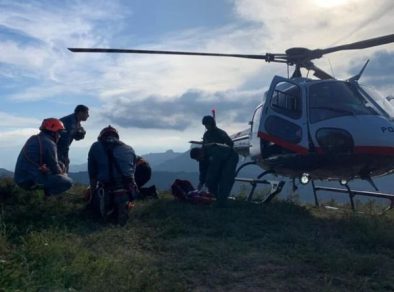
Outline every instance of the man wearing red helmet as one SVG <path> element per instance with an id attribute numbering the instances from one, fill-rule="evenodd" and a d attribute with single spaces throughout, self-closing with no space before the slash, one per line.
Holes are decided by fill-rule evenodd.
<path id="1" fill-rule="evenodd" d="M 60 137 L 60 133 L 64 130 L 64 126 L 62 122 L 55 118 L 44 119 L 40 127 L 40 133 L 29 138 L 22 149 L 18 157 L 15 169 L 14 178 L 16 184 L 25 189 L 33 189 L 37 186 L 43 186 L 46 196 L 59 194 L 69 189 L 72 185 L 72 179 L 67 176 L 64 172 L 64 165 L 58 161 L 57 154 L 57 143 Z"/>
<path id="2" fill-rule="evenodd" d="M 110 215 L 114 215 L 118 222 L 122 225 L 126 223 L 128 216 L 127 207 L 129 202 L 133 200 L 137 195 L 139 191 L 135 181 L 134 173 L 136 156 L 132 147 L 120 141 L 118 132 L 115 128 L 108 126 L 101 131 L 96 142 L 93 143 L 89 151 L 88 158 L 88 170 L 90 183 L 90 187 L 92 194 L 91 205 L 94 211 L 97 211 L 106 220 Z"/>

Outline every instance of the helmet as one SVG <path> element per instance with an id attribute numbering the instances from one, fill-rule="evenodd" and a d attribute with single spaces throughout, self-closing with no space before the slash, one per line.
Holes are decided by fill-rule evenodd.
<path id="1" fill-rule="evenodd" d="M 216 125 L 215 118 L 214 120 L 213 116 L 207 115 L 208 116 L 204 116 L 202 120 L 202 124 L 205 125 L 209 124 L 210 125 Z"/>
<path id="2" fill-rule="evenodd" d="M 48 118 L 43 120 L 41 125 L 39 129 L 42 131 L 43 130 L 49 131 L 52 132 L 56 132 L 64 130 L 65 128 L 62 121 L 58 119 L 54 118 Z"/>
<path id="3" fill-rule="evenodd" d="M 117 130 L 110 125 L 109 126 L 102 129 L 98 137 L 99 140 L 105 140 L 108 136 L 115 137 L 117 139 L 119 139 L 119 135 Z"/>

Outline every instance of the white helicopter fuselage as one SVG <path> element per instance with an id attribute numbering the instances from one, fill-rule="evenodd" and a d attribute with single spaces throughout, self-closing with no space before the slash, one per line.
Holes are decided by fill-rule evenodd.
<path id="1" fill-rule="evenodd" d="M 269 89 L 265 94 L 263 102 L 256 108 L 249 128 L 232 136 L 235 143 L 234 147 L 240 154 L 253 160 L 265 170 L 270 170 L 277 174 L 294 178 L 307 174 L 313 179 L 342 179 L 346 180 L 387 174 L 394 171 L 394 109 L 388 101 L 375 95 L 368 89 L 361 87 L 356 81 L 323 80 L 313 80 L 304 78 L 290 79 L 276 76 L 273 80 Z"/>

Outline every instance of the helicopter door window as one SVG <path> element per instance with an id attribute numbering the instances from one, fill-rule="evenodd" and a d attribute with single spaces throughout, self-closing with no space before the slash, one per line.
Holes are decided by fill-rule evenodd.
<path id="1" fill-rule="evenodd" d="M 298 125 L 276 116 L 270 116 L 266 121 L 265 126 L 268 134 L 279 138 L 287 142 L 290 142 L 296 144 L 300 142 L 302 138 L 302 129 Z"/>
<path id="2" fill-rule="evenodd" d="M 300 89 L 296 86 L 292 84 L 285 82 L 281 82 L 276 85 L 271 101 L 271 106 L 273 110 L 279 113 L 294 119 L 300 118 L 302 113 Z"/>

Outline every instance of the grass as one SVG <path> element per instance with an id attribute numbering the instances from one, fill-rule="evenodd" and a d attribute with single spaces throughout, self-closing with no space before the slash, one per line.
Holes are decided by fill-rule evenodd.
<path id="1" fill-rule="evenodd" d="M 286 201 L 275 201 L 268 205 L 249 204 L 241 201 L 231 201 L 228 208 L 219 209 L 212 206 L 202 206 L 180 203 L 167 194 L 156 200 L 138 202 L 130 214 L 130 220 L 126 226 L 104 225 L 95 221 L 85 212 L 81 186 L 74 187 L 70 194 L 44 200 L 41 192 L 28 193 L 16 188 L 11 181 L 1 180 L 0 185 L 0 291 L 208 291 L 212 290 L 247 291 L 394 291 L 394 216 L 392 210 L 383 215 L 375 215 L 371 202 L 365 208 L 368 212 L 335 211 L 302 206 Z"/>

